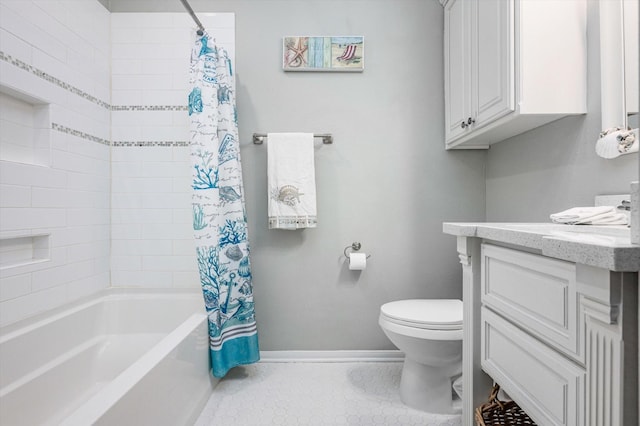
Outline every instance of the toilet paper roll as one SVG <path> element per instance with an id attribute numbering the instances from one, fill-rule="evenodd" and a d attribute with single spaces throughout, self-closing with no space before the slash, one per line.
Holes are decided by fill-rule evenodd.
<path id="1" fill-rule="evenodd" d="M 350 253 L 349 256 L 349 269 L 352 270 L 364 270 L 366 267 L 366 259 L 367 257 L 365 253 Z"/>

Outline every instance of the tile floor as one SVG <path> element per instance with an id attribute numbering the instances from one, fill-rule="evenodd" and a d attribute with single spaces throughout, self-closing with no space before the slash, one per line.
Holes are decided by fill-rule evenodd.
<path id="1" fill-rule="evenodd" d="M 234 369 L 219 383 L 197 421 L 195 426 L 213 426 L 224 425 L 247 426 L 296 425 L 312 426 L 351 425 L 374 426 L 456 426 L 461 425 L 460 415 L 440 415 L 424 413 L 404 406 L 400 401 L 398 391 L 402 364 L 398 362 L 280 363 L 261 362 L 257 364 Z"/>

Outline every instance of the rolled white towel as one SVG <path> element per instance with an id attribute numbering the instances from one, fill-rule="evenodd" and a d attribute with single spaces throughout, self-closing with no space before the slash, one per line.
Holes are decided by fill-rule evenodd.
<path id="1" fill-rule="evenodd" d="M 623 213 L 608 213 L 592 217 L 572 224 L 579 225 L 627 225 L 629 222 L 628 216 Z"/>
<path id="2" fill-rule="evenodd" d="M 627 224 L 627 220 L 626 215 L 617 212 L 614 206 L 600 206 L 598 207 L 576 207 L 557 213 L 551 214 L 550 217 L 553 223 L 570 224 L 589 224 L 593 225 L 604 224 Z"/>

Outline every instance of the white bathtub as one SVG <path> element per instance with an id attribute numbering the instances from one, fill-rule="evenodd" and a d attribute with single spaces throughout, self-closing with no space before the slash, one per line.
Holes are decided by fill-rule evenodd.
<path id="1" fill-rule="evenodd" d="M 108 290 L 84 301 L 0 329 L 0 424 L 5 425 L 146 425 L 191 425 L 199 414 L 216 383 L 209 371 L 207 320 L 200 291 L 142 291 Z"/>

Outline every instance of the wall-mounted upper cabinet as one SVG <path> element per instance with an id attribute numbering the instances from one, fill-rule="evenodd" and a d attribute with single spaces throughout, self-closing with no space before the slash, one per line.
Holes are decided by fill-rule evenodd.
<path id="1" fill-rule="evenodd" d="M 564 0 L 560 3 L 535 0 L 444 0 L 444 25 L 446 149 L 486 149 L 492 144 L 565 116 L 586 113 L 586 5 L 584 0 Z"/>

